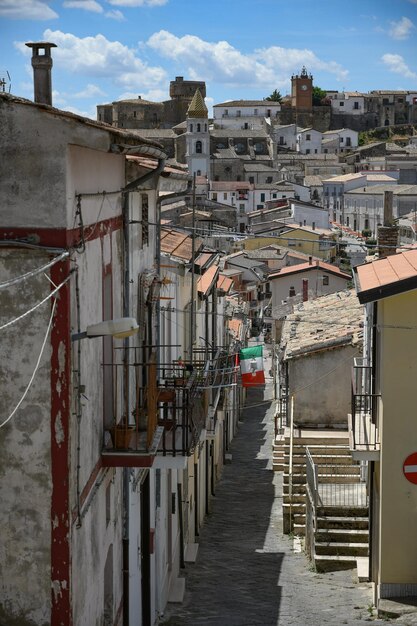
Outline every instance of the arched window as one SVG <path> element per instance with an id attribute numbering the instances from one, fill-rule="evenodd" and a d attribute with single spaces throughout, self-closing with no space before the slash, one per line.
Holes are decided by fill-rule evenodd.
<path id="1" fill-rule="evenodd" d="M 193 132 L 193 125 L 194 124 L 190 123 L 190 132 Z"/>
<path id="2" fill-rule="evenodd" d="M 197 123 L 197 132 L 201 132 L 201 124 L 199 123 Z"/>
<path id="3" fill-rule="evenodd" d="M 196 153 L 201 154 L 202 152 L 202 142 L 200 141 L 196 141 L 195 147 L 195 151 Z"/>
<path id="4" fill-rule="evenodd" d="M 207 124 L 205 124 L 205 132 L 207 132 Z"/>

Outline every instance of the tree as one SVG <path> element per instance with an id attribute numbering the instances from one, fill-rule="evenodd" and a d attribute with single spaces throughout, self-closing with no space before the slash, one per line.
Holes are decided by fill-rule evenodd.
<path id="1" fill-rule="evenodd" d="M 266 97 L 267 102 L 268 101 L 272 101 L 276 102 L 281 103 L 282 99 L 282 95 L 280 93 L 277 89 L 275 89 L 270 96 Z"/>
<path id="2" fill-rule="evenodd" d="M 326 97 L 326 92 L 319 87 L 315 86 L 313 86 L 312 94 L 313 106 L 319 106 L 323 104 L 323 101 Z"/>

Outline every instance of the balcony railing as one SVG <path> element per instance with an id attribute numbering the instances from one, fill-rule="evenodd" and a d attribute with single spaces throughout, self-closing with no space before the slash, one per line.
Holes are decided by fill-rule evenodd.
<path id="1" fill-rule="evenodd" d="M 352 370 L 352 391 L 351 414 L 349 417 L 349 426 L 351 447 L 354 458 L 369 460 L 375 460 L 379 457 L 380 444 L 377 420 L 377 411 L 380 394 L 373 393 L 372 367 L 362 358 L 355 358 Z"/>
<path id="2" fill-rule="evenodd" d="M 128 351 L 128 362 L 104 364 L 102 368 L 110 368 L 111 375 L 105 378 L 113 383 L 113 405 L 110 418 L 104 420 L 104 437 L 102 454 L 103 466 L 150 467 L 156 455 L 176 457 L 190 455 L 198 443 L 202 431 L 205 427 L 212 390 L 237 383 L 237 367 L 231 355 L 221 355 L 214 349 L 208 347 L 194 351 L 193 365 L 186 361 L 177 361 L 173 363 L 156 365 L 156 355 L 152 354 L 147 363 L 139 361 L 140 349 L 136 348 Z"/>

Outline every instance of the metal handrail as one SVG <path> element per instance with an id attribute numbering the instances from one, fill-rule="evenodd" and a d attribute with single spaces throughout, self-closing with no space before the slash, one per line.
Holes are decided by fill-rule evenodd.
<path id="1" fill-rule="evenodd" d="M 351 398 L 352 432 L 353 443 L 354 447 L 364 445 L 369 449 L 378 450 L 380 446 L 379 435 L 377 427 L 377 410 L 378 400 L 382 395 L 379 393 L 373 393 L 372 366 L 363 358 L 356 358 L 352 367 L 351 380 L 351 387 L 352 391 Z"/>
<path id="2" fill-rule="evenodd" d="M 317 529 L 317 512 L 319 495 L 318 492 L 318 467 L 314 462 L 311 454 L 308 447 L 306 447 L 306 474 L 307 494 L 310 500 L 313 509 L 314 521 L 314 528 Z"/>

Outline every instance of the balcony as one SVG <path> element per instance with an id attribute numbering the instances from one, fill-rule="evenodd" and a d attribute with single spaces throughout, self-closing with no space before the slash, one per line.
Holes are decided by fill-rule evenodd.
<path id="1" fill-rule="evenodd" d="M 379 433 L 377 425 L 377 411 L 380 394 L 373 393 L 372 368 L 364 358 L 355 358 L 352 370 L 352 397 L 351 414 L 348 416 L 350 447 L 353 459 L 360 460 L 374 461 L 379 460 L 380 450 L 380 444 Z"/>
<path id="2" fill-rule="evenodd" d="M 194 351 L 193 365 L 183 361 L 156 365 L 156 355 L 152 353 L 146 364 L 138 358 L 142 350 L 135 348 L 129 351 L 128 362 L 103 365 L 108 383 L 111 383 L 112 411 L 111 419 L 105 419 L 103 431 L 102 464 L 106 467 L 152 467 L 155 463 L 160 467 L 180 468 L 184 466 L 185 458 L 193 453 L 199 441 L 201 433 L 207 426 L 208 409 L 212 402 L 213 391 L 237 383 L 237 368 L 231 356 L 215 354 L 209 348 Z M 130 407 L 125 411 L 124 406 Z"/>

